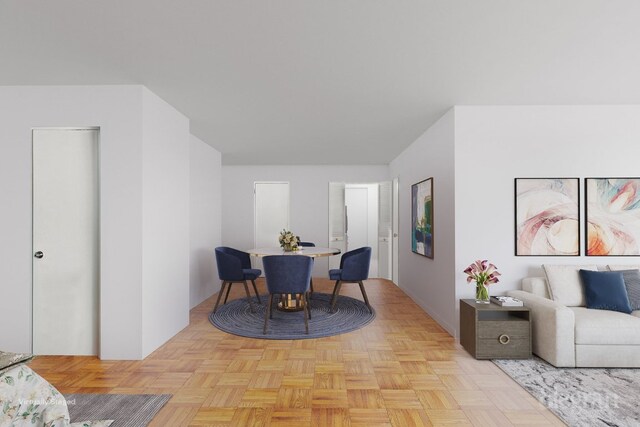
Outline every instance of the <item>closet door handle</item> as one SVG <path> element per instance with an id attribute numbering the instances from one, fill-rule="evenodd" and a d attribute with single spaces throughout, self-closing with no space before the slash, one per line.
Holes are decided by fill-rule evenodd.
<path id="1" fill-rule="evenodd" d="M 36 253 L 35 251 L 34 257 L 40 259 L 44 257 L 44 253 L 41 251 L 37 251 Z"/>

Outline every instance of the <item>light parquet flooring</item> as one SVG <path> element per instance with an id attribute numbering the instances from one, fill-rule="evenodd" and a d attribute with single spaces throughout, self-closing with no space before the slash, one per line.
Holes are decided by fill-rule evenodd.
<path id="1" fill-rule="evenodd" d="M 341 426 L 363 427 L 388 426 L 400 427 L 441 425 L 502 426 L 563 425 L 556 417 L 489 361 L 476 361 L 446 332 L 395 285 L 387 280 L 368 280 L 365 284 L 370 299 L 377 312 L 375 321 L 363 329 L 335 337 L 290 341 L 261 340 L 238 337 L 221 332 L 209 323 L 208 316 L 215 301 L 212 297 L 191 311 L 190 325 L 142 361 L 101 361 L 94 357 L 37 357 L 30 366 L 64 393 L 172 393 L 173 397 L 154 419 L 152 426 Z M 330 293 L 333 285 L 327 280 L 314 279 L 315 290 Z M 358 286 L 344 285 L 342 294 L 361 298 Z M 241 297 L 244 290 L 235 286 L 229 299 Z M 264 292 L 264 282 L 259 280 L 259 289 Z"/>

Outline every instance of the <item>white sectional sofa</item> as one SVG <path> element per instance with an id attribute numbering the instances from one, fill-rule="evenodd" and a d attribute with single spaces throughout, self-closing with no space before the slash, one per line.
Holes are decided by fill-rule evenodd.
<path id="1" fill-rule="evenodd" d="M 579 303 L 565 304 L 552 300 L 546 277 L 530 277 L 522 280 L 522 291 L 509 291 L 507 295 L 523 300 L 525 305 L 531 309 L 533 352 L 556 367 L 640 367 L 640 310 L 627 314 L 615 311 L 590 309 Z M 580 295 L 565 294 L 564 296 L 580 302 Z M 579 292 L 570 286 L 563 288 L 563 292 Z M 628 268 L 638 268 L 633 265 Z"/>

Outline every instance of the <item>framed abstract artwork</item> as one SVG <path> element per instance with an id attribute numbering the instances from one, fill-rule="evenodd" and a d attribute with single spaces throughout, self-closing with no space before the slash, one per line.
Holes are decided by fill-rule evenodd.
<path id="1" fill-rule="evenodd" d="M 515 256 L 578 256 L 580 252 L 580 221 L 579 208 L 580 204 L 579 185 L 579 178 L 515 178 Z"/>
<path id="2" fill-rule="evenodd" d="M 412 185 L 411 190 L 411 214 L 412 222 L 411 239 L 412 251 L 417 254 L 433 259 L 434 257 L 434 226 L 433 185 L 433 177 L 427 179 Z"/>
<path id="3" fill-rule="evenodd" d="M 640 256 L 640 178 L 585 178 L 586 218 L 586 256 Z"/>

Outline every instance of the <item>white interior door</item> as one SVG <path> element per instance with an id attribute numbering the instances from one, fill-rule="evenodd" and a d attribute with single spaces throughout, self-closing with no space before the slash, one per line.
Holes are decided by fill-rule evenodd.
<path id="1" fill-rule="evenodd" d="M 347 251 L 366 246 L 369 246 L 368 231 L 368 188 L 355 188 L 347 187 L 345 191 L 346 220 L 347 224 L 346 230 L 347 240 Z"/>
<path id="2" fill-rule="evenodd" d="M 255 242 L 255 248 L 274 247 L 279 247 L 279 242 L 278 238 L 281 231 L 285 229 L 289 230 L 290 224 L 290 191 L 288 182 L 256 182 L 254 185 L 254 216 L 255 222 L 254 226 Z M 261 260 L 254 258 L 253 263 L 256 268 L 263 269 Z"/>
<path id="3" fill-rule="evenodd" d="M 99 339 L 99 236 L 98 129 L 35 129 L 33 133 L 33 348 L 34 354 L 63 355 L 97 355 Z"/>
<path id="4" fill-rule="evenodd" d="M 347 184 L 345 190 L 346 230 L 347 239 L 346 246 L 348 251 L 366 246 L 372 247 L 369 273 L 369 277 L 379 277 L 378 268 L 378 183 L 373 184 Z"/>
<path id="5" fill-rule="evenodd" d="M 278 236 L 283 229 L 289 229 L 290 195 L 288 182 L 256 182 L 254 185 L 255 197 L 255 248 L 279 246 Z"/>
<path id="6" fill-rule="evenodd" d="M 346 252 L 346 238 L 345 229 L 346 225 L 345 208 L 345 183 L 329 183 L 329 230 L 328 237 L 329 247 L 340 249 L 341 253 Z M 340 261 L 341 256 L 333 256 L 329 258 L 329 269 L 339 269 Z"/>
<path id="7" fill-rule="evenodd" d="M 392 280 L 397 286 L 399 279 L 399 273 L 398 275 L 399 267 L 399 182 L 398 178 L 394 178 L 392 185 L 392 223 L 393 221 L 392 230 Z"/>

